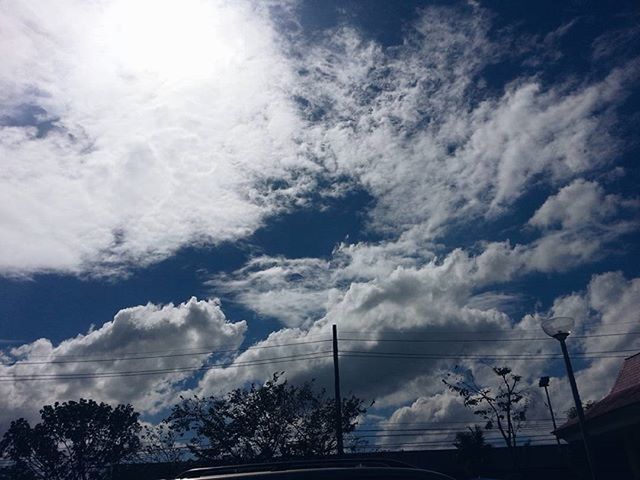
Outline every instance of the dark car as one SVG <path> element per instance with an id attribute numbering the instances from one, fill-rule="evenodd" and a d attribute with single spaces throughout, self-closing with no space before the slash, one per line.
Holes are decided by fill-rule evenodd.
<path id="1" fill-rule="evenodd" d="M 213 467 L 195 468 L 178 475 L 175 479 L 195 479 L 206 480 L 210 479 L 267 480 L 292 480 L 303 479 L 318 480 L 333 479 L 337 480 L 350 479 L 365 480 L 369 479 L 390 480 L 453 480 L 449 476 L 433 471 L 421 469 L 399 461 L 375 459 L 335 459 L 331 460 L 301 461 L 280 462 Z"/>

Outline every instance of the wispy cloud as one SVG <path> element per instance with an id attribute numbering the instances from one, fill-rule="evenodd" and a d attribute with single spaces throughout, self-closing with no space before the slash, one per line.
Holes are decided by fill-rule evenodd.
<path id="1" fill-rule="evenodd" d="M 515 73 L 502 92 L 486 88 L 483 78 L 484 68 L 510 55 L 504 47 L 488 38 L 489 21 L 483 11 L 471 12 L 428 8 L 408 32 L 408 40 L 400 47 L 386 49 L 363 39 L 354 31 L 344 28 L 330 33 L 325 42 L 311 48 L 304 58 L 304 87 L 300 90 L 306 115 L 322 120 L 313 122 L 321 149 L 317 153 L 338 171 L 353 177 L 370 191 L 377 201 L 370 218 L 375 227 L 397 233 L 416 227 L 432 237 L 444 235 L 451 225 L 477 218 L 489 218 L 510 211 L 514 202 L 533 186 L 542 182 L 554 186 L 562 185 L 575 177 L 615 163 L 625 144 L 614 134 L 615 110 L 631 91 L 639 63 L 633 60 L 613 70 L 603 79 L 578 83 L 569 80 L 549 86 L 534 75 Z"/>
<path id="2" fill-rule="evenodd" d="M 332 291 L 332 268 L 329 262 L 312 258 L 293 259 L 262 257 L 257 257 L 232 274 L 221 274 L 208 283 L 217 294 L 228 293 L 232 298 L 260 315 L 279 319 L 283 324 L 293 327 L 308 326 L 315 320 L 323 316 Z"/>

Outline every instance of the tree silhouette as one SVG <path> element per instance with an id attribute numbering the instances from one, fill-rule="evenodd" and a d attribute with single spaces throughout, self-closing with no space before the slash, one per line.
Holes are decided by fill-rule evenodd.
<path id="1" fill-rule="evenodd" d="M 333 398 L 327 397 L 325 390 L 315 391 L 311 381 L 297 387 L 280 380 L 282 373 L 277 373 L 263 385 L 257 386 L 253 384 L 248 388 L 235 390 L 222 397 L 213 396 L 202 398 L 196 396 L 185 399 L 174 407 L 167 421 L 179 434 L 191 436 L 188 446 L 196 458 L 208 460 L 221 458 L 239 460 L 295 456 L 326 455 L 336 450 L 335 421 L 335 404 Z M 357 424 L 357 417 L 366 411 L 361 400 L 353 396 L 342 400 L 342 431 L 347 434 L 353 432 Z"/>
<path id="2" fill-rule="evenodd" d="M 507 447 L 513 452 L 517 444 L 517 435 L 523 423 L 526 419 L 526 414 L 528 407 L 528 393 L 519 386 L 521 376 L 513 374 L 509 367 L 492 367 L 492 371 L 499 378 L 498 387 L 494 389 L 478 385 L 471 373 L 464 375 L 460 373 L 449 374 L 443 381 L 450 390 L 460 395 L 463 399 L 464 405 L 473 409 L 473 413 L 486 420 L 485 429 L 497 428 L 502 436 Z"/>
<path id="3" fill-rule="evenodd" d="M 138 456 L 141 462 L 177 464 L 183 461 L 186 453 L 183 447 L 177 443 L 177 432 L 172 430 L 167 423 L 164 421 L 156 425 L 147 425 L 143 426 L 140 436 L 142 443 Z"/>
<path id="4" fill-rule="evenodd" d="M 568 419 L 569 418 L 570 419 L 577 418 L 577 410 L 575 406 L 571 406 L 565 413 Z M 589 400 L 585 403 L 583 403 L 583 410 L 586 412 L 594 406 L 597 402 L 592 400 Z"/>
<path id="5" fill-rule="evenodd" d="M 487 463 L 489 452 L 491 448 L 490 444 L 486 443 L 482 429 L 476 425 L 472 428 L 468 427 L 468 431 L 457 432 L 455 438 L 454 445 L 458 451 L 458 456 L 460 461 L 469 475 L 476 476 L 481 473 L 483 465 Z"/>
<path id="6" fill-rule="evenodd" d="M 12 474 L 17 478 L 29 478 L 59 480 L 91 480 L 101 478 L 109 466 L 116 464 L 136 452 L 140 445 L 137 434 L 139 430 L 138 415 L 130 405 L 119 405 L 114 408 L 104 403 L 99 404 L 92 400 L 81 399 L 77 402 L 72 401 L 45 406 L 40 410 L 41 422 L 32 427 L 27 420 L 21 418 L 12 422 L 0 443 L 0 452 L 15 463 Z"/>

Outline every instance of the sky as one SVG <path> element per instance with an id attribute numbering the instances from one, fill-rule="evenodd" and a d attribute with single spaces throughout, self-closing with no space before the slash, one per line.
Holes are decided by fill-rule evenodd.
<path id="1" fill-rule="evenodd" d="M 217 395 L 283 370 L 292 383 L 315 377 L 320 385 L 331 385 L 330 331 L 336 323 L 340 337 L 342 389 L 374 402 L 364 425 L 473 424 L 473 416 L 440 381 L 453 369 L 489 385 L 493 381 L 490 366 L 509 364 L 530 390 L 531 435 L 548 433 L 547 414 L 536 383 L 541 375 L 551 375 L 551 393 L 560 413 L 572 404 L 557 345 L 540 330 L 541 318 L 571 315 L 577 322 L 569 341 L 583 400 L 597 400 L 607 394 L 624 357 L 640 350 L 639 137 L 640 10 L 635 2 L 405 1 L 180 1 L 55 1 L 0 2 L 0 361 L 0 395 L 6 401 L 0 415 L 0 431 L 19 415 L 33 419 L 43 404 L 83 397 L 134 405 L 150 422 L 162 418 L 182 394 Z M 417 433 L 406 441 L 436 442 L 429 433 Z M 395 439 L 382 436 L 373 443 L 391 444 Z"/>

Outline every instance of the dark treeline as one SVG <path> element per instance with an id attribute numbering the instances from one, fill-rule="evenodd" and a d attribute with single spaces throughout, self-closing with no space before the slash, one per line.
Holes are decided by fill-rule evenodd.
<path id="1" fill-rule="evenodd" d="M 24 417 L 13 421 L 0 442 L 0 455 L 5 465 L 0 471 L 0 476 L 17 480 L 89 480 L 109 478 L 118 465 L 138 463 L 184 466 L 184 461 L 203 465 L 223 462 L 236 463 L 296 457 L 320 457 L 338 453 L 336 401 L 323 389 L 316 388 L 313 380 L 297 385 L 288 384 L 279 371 L 263 384 L 236 389 L 224 395 L 181 397 L 165 419 L 154 425 L 142 423 L 131 404 L 113 406 L 85 399 L 47 405 L 40 410 L 40 422 L 32 426 Z M 517 469 L 516 440 L 525 421 L 529 403 L 529 394 L 521 385 L 521 377 L 512 373 L 510 368 L 493 367 L 498 382 L 495 387 L 479 386 L 468 372 L 455 371 L 443 379 L 446 386 L 461 396 L 464 404 L 484 423 L 483 430 L 499 433 L 510 453 L 513 468 Z M 490 446 L 485 440 L 482 429 L 475 428 L 458 432 L 451 444 L 458 450 L 458 462 L 470 476 L 483 471 Z M 363 400 L 355 396 L 341 398 L 341 425 L 345 443 L 351 452 L 362 451 L 368 442 L 355 433 L 359 418 L 368 411 Z"/>
<path id="2" fill-rule="evenodd" d="M 158 425 L 142 425 L 131 404 L 113 406 L 85 399 L 47 405 L 40 410 L 40 422 L 32 426 L 24 417 L 13 421 L 0 442 L 0 455 L 9 465 L 2 470 L 5 477 L 17 480 L 89 480 L 107 478 L 114 467 L 124 462 L 160 462 L 177 463 L 189 458 L 203 462 L 225 460 L 233 461 L 266 460 L 279 457 L 328 455 L 335 452 L 337 447 L 335 431 L 336 415 L 336 402 L 322 389 L 315 388 L 312 380 L 299 386 L 291 385 L 277 373 L 265 383 L 237 389 L 220 396 L 182 398 L 172 409 L 170 415 Z M 342 399 L 342 430 L 348 436 L 355 430 L 358 417 L 366 412 L 363 401 L 355 396 Z"/>

